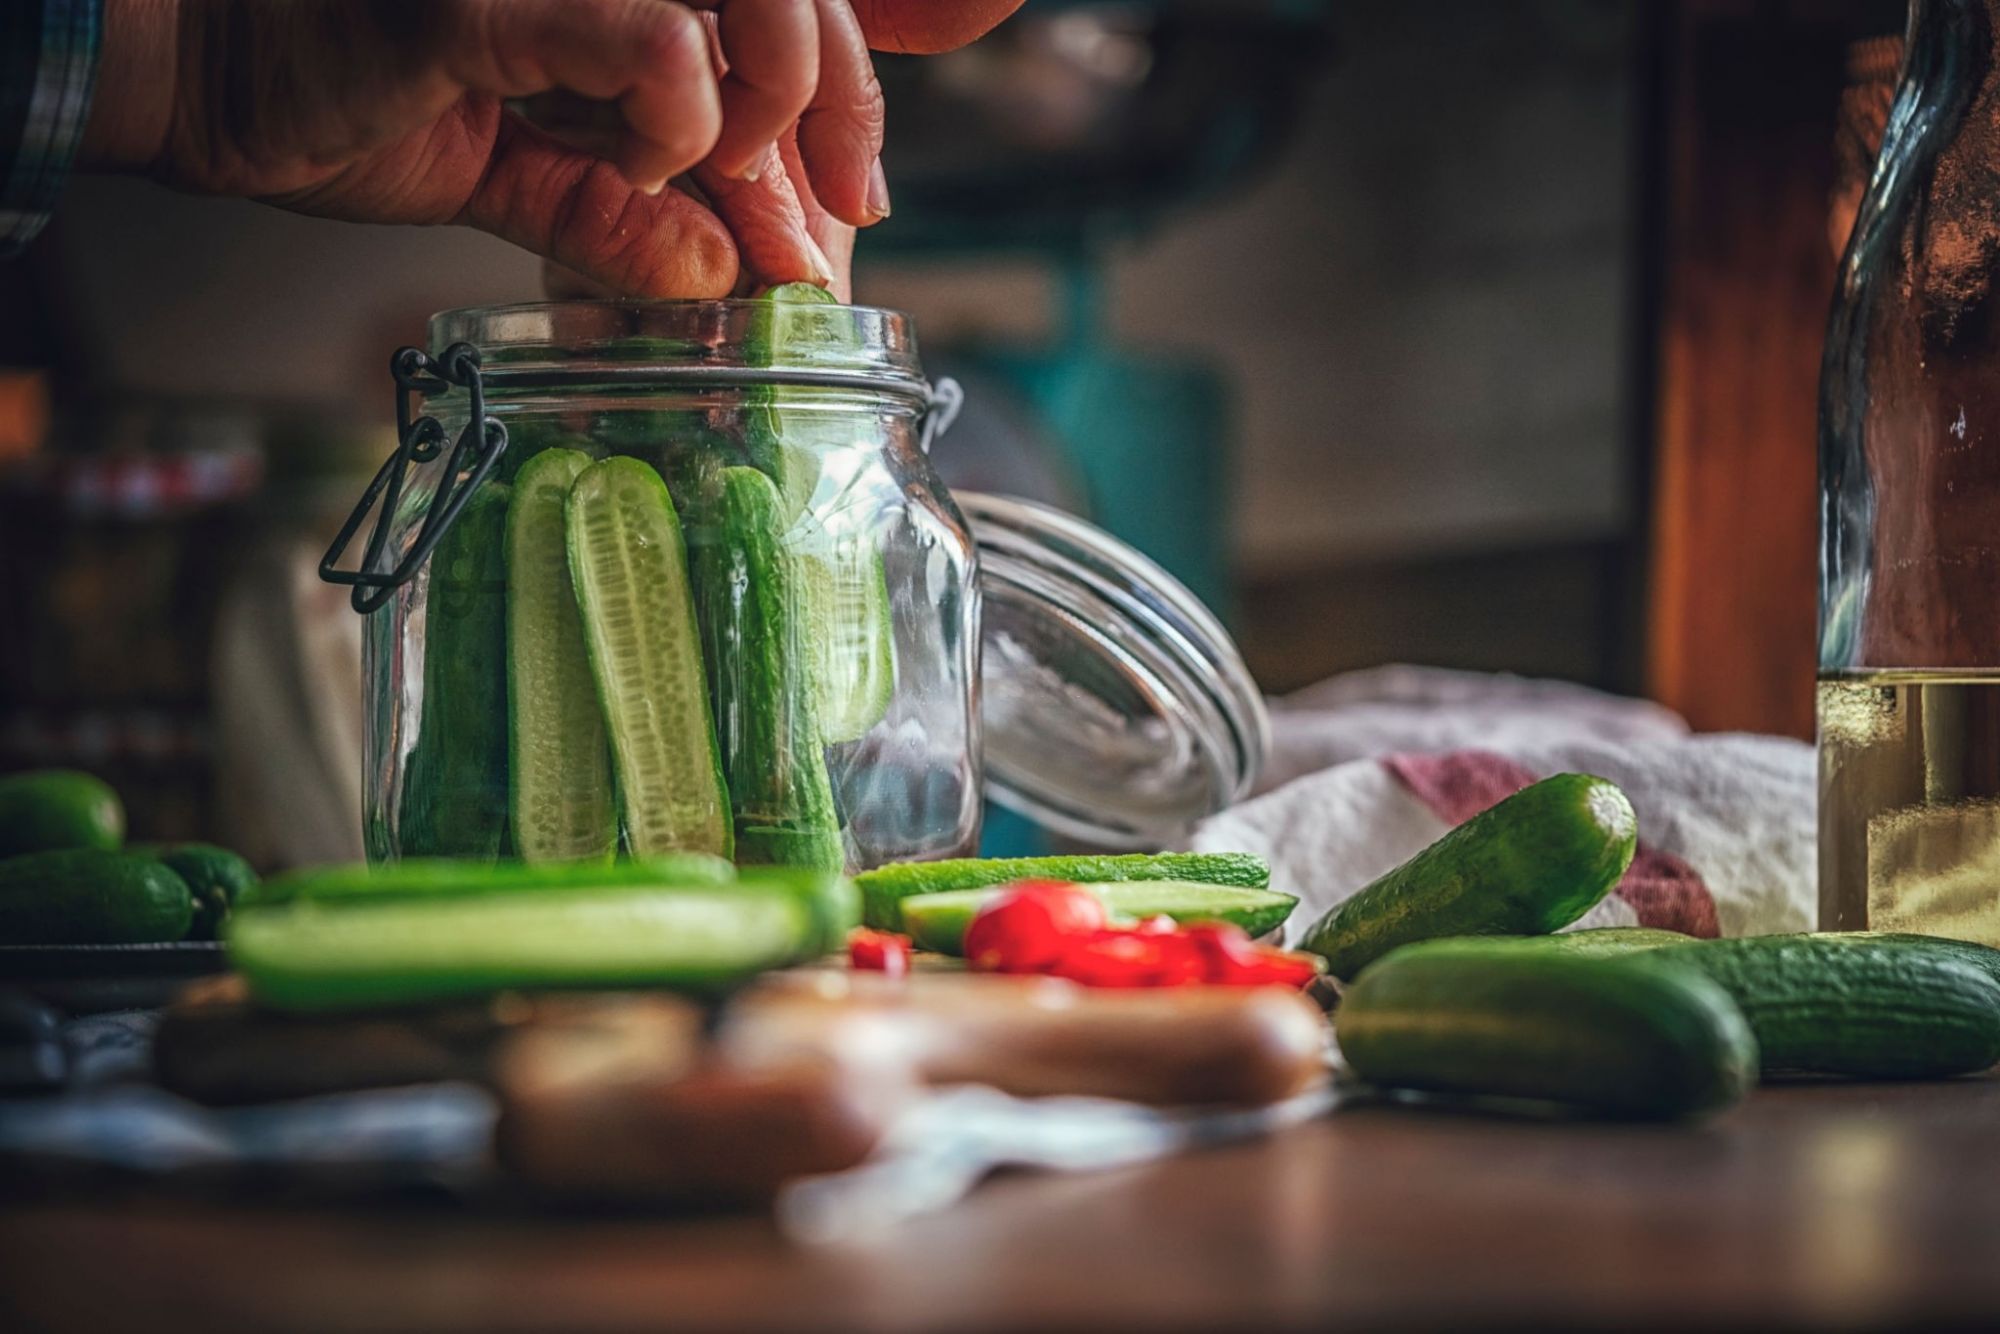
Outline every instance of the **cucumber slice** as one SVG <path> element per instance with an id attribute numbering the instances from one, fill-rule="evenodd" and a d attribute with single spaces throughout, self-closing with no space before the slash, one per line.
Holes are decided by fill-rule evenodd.
<path id="1" fill-rule="evenodd" d="M 890 601 L 882 555 L 867 535 L 844 541 L 820 529 L 794 549 L 803 592 L 802 615 L 810 620 L 809 644 L 815 660 L 815 685 L 822 736 L 828 745 L 847 743 L 865 735 L 886 715 L 895 690 L 896 664 Z"/>
<path id="2" fill-rule="evenodd" d="M 823 932 L 807 900 L 781 886 L 728 885 L 650 889 L 623 888 L 550 895 L 513 894 L 404 900 L 338 908 L 311 902 L 239 911 L 225 927 L 229 955 L 259 1001 L 276 1008 L 310 1010 L 410 1004 L 519 988 L 606 988 L 656 986 L 703 992 L 722 990 L 762 971 L 804 959 L 817 951 Z"/>
<path id="3" fill-rule="evenodd" d="M 353 864 L 313 867 L 283 874 L 243 890 L 238 905 L 263 907 L 304 900 L 332 903 L 372 903 L 402 899 L 455 897 L 508 892 L 563 893 L 626 886 L 649 887 L 728 883 L 736 878 L 735 867 L 725 859 L 702 853 L 675 853 L 657 857 L 606 864 L 529 865 L 518 863 L 490 864 L 452 859 L 413 859 L 382 867 Z"/>
<path id="4" fill-rule="evenodd" d="M 804 602 L 796 563 L 779 546 L 783 522 L 776 486 L 757 468 L 723 468 L 714 504 L 718 544 L 704 576 L 705 641 L 716 698 L 715 710 L 733 810 L 737 860 L 741 863 L 787 865 L 838 871 L 844 866 L 845 852 L 824 755 L 813 676 L 812 623 L 801 619 Z"/>
<path id="5" fill-rule="evenodd" d="M 881 929 L 903 930 L 900 902 L 915 895 L 999 885 L 1027 879 L 1047 879 L 1086 883 L 1138 881 L 1183 881 L 1262 888 L 1270 883 L 1270 867 L 1261 857 L 1246 853 L 1162 853 L 1097 856 L 1079 855 L 986 859 L 975 858 L 888 864 L 855 876 L 863 895 L 864 924 Z"/>
<path id="6" fill-rule="evenodd" d="M 433 553 L 429 567 L 423 673 L 423 708 L 416 741 L 405 770 L 397 844 L 402 855 L 497 858 L 502 850 L 508 804 L 506 701 L 506 611 L 504 543 L 511 488 L 490 480 L 472 495 Z"/>
<path id="7" fill-rule="evenodd" d="M 1281 926 L 1298 902 L 1296 897 L 1267 889 L 1171 881 L 1086 884 L 1113 916 L 1136 919 L 1165 915 L 1179 922 L 1224 921 L 1236 924 L 1255 937 Z M 963 935 L 980 908 L 1005 891 L 1003 886 L 917 895 L 901 901 L 902 923 L 919 947 L 955 956 L 963 954 Z"/>
<path id="8" fill-rule="evenodd" d="M 660 474 L 640 460 L 616 456 L 591 465 L 577 477 L 565 506 L 569 563 L 594 678 L 612 745 L 628 847 L 636 857 L 682 850 L 728 855 L 732 846 L 728 796 L 723 782 L 678 518 Z"/>
<path id="9" fill-rule="evenodd" d="M 565 506 L 571 486 L 593 460 L 577 449 L 547 448 L 526 463 L 517 474 L 506 534 L 511 827 L 516 854 L 528 862 L 609 860 L 616 852 L 618 832 L 609 747 L 567 561 Z"/>

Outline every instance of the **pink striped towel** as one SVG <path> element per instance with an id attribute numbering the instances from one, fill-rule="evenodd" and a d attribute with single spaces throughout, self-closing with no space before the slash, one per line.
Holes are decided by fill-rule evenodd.
<path id="1" fill-rule="evenodd" d="M 1190 844 L 1198 850 L 1251 850 L 1271 860 L 1274 887 L 1300 895 L 1293 934 L 1376 877 L 1415 854 L 1453 826 L 1538 778 L 1566 770 L 1594 773 L 1616 782 L 1630 795 L 1639 816 L 1641 850 L 1621 884 L 1577 926 L 1647 925 L 1713 937 L 1811 929 L 1815 920 L 1815 768 L 1812 747 L 1796 740 L 1735 734 L 1691 735 L 1675 716 L 1653 705 L 1559 684 L 1397 666 L 1345 676 L 1273 705 L 1274 771 L 1289 780 L 1202 824 Z"/>

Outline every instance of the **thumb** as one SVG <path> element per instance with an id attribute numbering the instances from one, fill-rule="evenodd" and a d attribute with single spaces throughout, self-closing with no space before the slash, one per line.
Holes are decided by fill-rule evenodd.
<path id="1" fill-rule="evenodd" d="M 457 220 L 510 241 L 620 293 L 651 298 L 707 298 L 727 296 L 737 282 L 737 249 L 722 221 L 695 200 L 671 187 L 651 196 L 636 190 L 611 163 L 564 145 L 517 117 L 504 115 L 484 174 Z"/>

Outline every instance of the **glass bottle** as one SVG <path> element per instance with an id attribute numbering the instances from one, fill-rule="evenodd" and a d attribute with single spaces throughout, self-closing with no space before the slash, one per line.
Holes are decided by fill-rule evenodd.
<path id="1" fill-rule="evenodd" d="M 1994 289 L 2000 257 L 2000 0 L 1912 0 L 1899 82 L 1880 149 L 1842 261 L 1822 372 L 1820 414 L 1821 580 L 1818 706 L 1820 785 L 1819 879 L 1822 929 L 1918 930 L 2000 945 L 2000 307 Z"/>

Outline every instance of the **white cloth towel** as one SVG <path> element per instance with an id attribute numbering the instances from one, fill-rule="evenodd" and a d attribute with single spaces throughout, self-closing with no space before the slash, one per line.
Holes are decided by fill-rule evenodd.
<path id="1" fill-rule="evenodd" d="M 1812 746 L 1792 739 L 1735 734 L 1691 734 L 1678 716 L 1654 703 L 1622 699 L 1572 685 L 1409 667 L 1392 667 L 1335 678 L 1273 703 L 1273 749 L 1262 794 L 1201 824 L 1190 842 L 1195 850 L 1256 852 L 1271 861 L 1274 887 L 1301 896 L 1289 930 L 1294 937 L 1330 908 L 1488 805 L 1536 779 L 1568 770 L 1598 774 L 1625 789 L 1638 814 L 1641 852 L 1621 885 L 1577 925 L 1656 925 L 1707 936 L 1810 930 L 1816 921 L 1815 766 Z"/>

